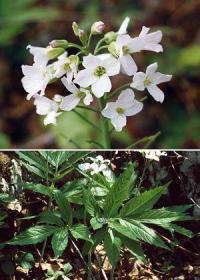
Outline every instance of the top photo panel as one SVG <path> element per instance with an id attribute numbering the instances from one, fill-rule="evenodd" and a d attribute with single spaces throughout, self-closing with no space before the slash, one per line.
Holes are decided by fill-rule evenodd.
<path id="1" fill-rule="evenodd" d="M 169 1 L 155 0 L 127 0 L 123 1 L 113 0 L 61 0 L 57 1 L 49 0 L 42 1 L 32 0 L 0 0 L 1 27 L 0 37 L 0 149 L 143 149 L 147 148 L 168 149 L 200 149 L 200 95 L 199 91 L 200 41 L 200 1 L 194 0 L 187 1 L 173 0 Z"/>

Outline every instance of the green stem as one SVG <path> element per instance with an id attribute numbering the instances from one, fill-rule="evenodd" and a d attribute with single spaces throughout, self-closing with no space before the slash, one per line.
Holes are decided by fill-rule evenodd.
<path id="1" fill-rule="evenodd" d="M 88 273 L 87 280 L 92 280 L 92 269 L 91 254 L 91 250 L 88 254 Z"/>
<path id="2" fill-rule="evenodd" d="M 80 118 L 89 124 L 94 128 L 99 130 L 99 127 L 94 124 L 94 123 L 89 120 L 83 115 L 77 111 L 75 110 L 72 111 L 77 114 Z"/>
<path id="3" fill-rule="evenodd" d="M 102 49 L 107 49 L 108 47 L 108 45 L 104 45 L 106 46 L 103 46 L 99 48 L 96 50 L 95 55 L 99 53 Z"/>
<path id="4" fill-rule="evenodd" d="M 79 105 L 75 107 L 79 108 L 84 109 L 98 113 L 100 113 L 100 111 L 95 109 L 95 108 L 87 106 L 85 106 Z"/>
<path id="5" fill-rule="evenodd" d="M 162 132 L 157 132 L 157 133 L 151 136 L 148 136 L 143 138 L 139 140 L 127 147 L 127 149 L 131 149 L 137 147 L 139 144 L 147 142 L 144 146 L 143 149 L 145 149 L 149 147 L 156 139 L 161 133 Z"/>
<path id="6" fill-rule="evenodd" d="M 110 272 L 110 280 L 114 280 L 114 272 L 115 268 L 113 266 Z"/>
<path id="7" fill-rule="evenodd" d="M 102 142 L 103 142 L 102 144 L 105 149 L 110 149 L 111 147 L 110 137 L 108 121 L 102 114 L 101 116 L 101 122 L 102 138 Z M 103 96 L 101 99 L 100 97 L 100 104 L 101 110 L 105 107 L 106 103 L 105 99 L 104 98 Z"/>
<path id="8" fill-rule="evenodd" d="M 96 46 L 94 50 L 94 55 L 96 55 L 96 53 L 97 53 L 100 46 L 104 41 L 106 39 L 102 38 L 101 41 L 100 39 Z"/>
<path id="9" fill-rule="evenodd" d="M 68 46 L 68 48 L 76 48 L 81 50 L 84 48 L 82 46 L 72 43 L 71 42 Z"/>
<path id="10" fill-rule="evenodd" d="M 98 141 L 92 140 L 88 140 L 86 141 L 90 144 L 94 144 L 101 149 L 104 149 L 104 146 L 97 142 Z"/>
<path id="11" fill-rule="evenodd" d="M 125 84 L 113 91 L 109 96 L 109 98 L 113 97 L 115 95 L 120 91 L 126 88 L 129 88 L 130 87 L 130 83 L 126 83 L 128 84 Z"/>

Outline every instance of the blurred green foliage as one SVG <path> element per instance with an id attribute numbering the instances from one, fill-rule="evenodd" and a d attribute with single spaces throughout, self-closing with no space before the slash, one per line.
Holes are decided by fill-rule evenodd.
<path id="1" fill-rule="evenodd" d="M 33 7 L 39 1 L 35 0 L 0 0 L 0 27 L 1 25 L 0 34 L 0 46 L 5 46 L 11 44 L 15 37 L 19 34 L 26 30 L 28 22 L 29 23 L 40 21 L 48 21 L 54 19 L 59 16 L 59 12 L 55 8 L 47 7 Z"/>

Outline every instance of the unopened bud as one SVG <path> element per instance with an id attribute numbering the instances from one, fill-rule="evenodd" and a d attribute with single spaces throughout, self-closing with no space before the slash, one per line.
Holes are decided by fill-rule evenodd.
<path id="1" fill-rule="evenodd" d="M 83 45 L 86 45 L 87 43 L 88 38 L 87 33 L 83 30 L 79 30 L 79 38 Z"/>
<path id="2" fill-rule="evenodd" d="M 67 40 L 54 40 L 50 42 L 49 45 L 53 48 L 61 48 L 66 49 L 67 48 L 69 43 L 68 42 Z"/>
<path id="3" fill-rule="evenodd" d="M 119 54 L 116 47 L 116 43 L 115 42 L 111 42 L 113 43 L 110 43 L 108 47 L 108 51 L 115 57 L 118 57 L 119 55 Z"/>
<path id="4" fill-rule="evenodd" d="M 111 31 L 107 33 L 104 35 L 105 42 L 108 44 L 116 40 L 117 36 L 117 34 L 115 32 Z"/>
<path id="5" fill-rule="evenodd" d="M 105 24 L 101 21 L 100 21 L 93 23 L 93 25 L 91 27 L 91 32 L 93 35 L 100 34 L 104 31 L 105 27 Z"/>
<path id="6" fill-rule="evenodd" d="M 72 28 L 75 35 L 78 36 L 79 36 L 79 27 L 77 23 L 75 22 L 72 23 Z"/>
<path id="7" fill-rule="evenodd" d="M 48 53 L 49 60 L 50 59 L 55 59 L 56 58 L 65 52 L 65 49 L 61 48 L 51 48 L 50 46 Z"/>

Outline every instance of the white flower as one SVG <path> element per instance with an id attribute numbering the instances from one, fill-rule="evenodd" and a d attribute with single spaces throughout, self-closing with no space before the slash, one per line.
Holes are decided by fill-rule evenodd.
<path id="1" fill-rule="evenodd" d="M 54 63 L 55 73 L 55 77 L 58 78 L 59 78 L 66 74 L 67 79 L 68 83 L 71 83 L 73 79 L 74 78 L 75 78 L 77 74 L 78 62 L 78 57 L 74 55 L 67 57 L 67 53 L 65 51 L 65 53 L 59 56 L 57 61 L 55 62 Z"/>
<path id="2" fill-rule="evenodd" d="M 22 65 L 22 71 L 24 75 L 22 79 L 22 84 L 26 92 L 29 93 L 27 96 L 28 101 L 31 97 L 40 92 L 41 95 L 44 95 L 44 92 L 49 82 L 54 78 L 55 78 L 54 74 L 55 74 L 54 66 L 52 65 L 47 66 L 43 65 L 33 64 L 32 66 L 26 65 Z"/>
<path id="3" fill-rule="evenodd" d="M 29 45 L 28 44 L 27 49 L 29 49 L 29 52 L 33 55 L 34 63 L 38 64 L 39 65 L 46 66 L 49 60 L 49 58 L 48 54 L 49 48 L 36 47 L 34 46 Z"/>
<path id="4" fill-rule="evenodd" d="M 129 21 L 127 18 L 122 25 L 122 30 L 119 30 L 116 42 L 111 43 L 111 44 L 108 49 L 113 55 L 119 59 L 121 66 L 121 72 L 131 76 L 135 74 L 137 70 L 137 66 L 135 62 L 131 56 L 131 54 L 142 51 L 143 50 L 148 50 L 152 51 L 159 52 L 163 50 L 161 45 L 159 44 L 162 38 L 162 32 L 158 31 L 148 34 L 148 33 L 150 29 L 151 28 L 143 27 L 141 32 L 138 37 L 133 38 L 129 36 L 126 32 L 127 25 Z"/>
<path id="5" fill-rule="evenodd" d="M 49 46 L 45 48 L 40 47 L 36 47 L 29 45 L 28 44 L 27 48 L 32 55 L 33 55 L 34 63 L 41 66 L 46 66 L 49 60 L 57 58 L 59 56 L 64 53 L 64 49 L 62 48 L 53 48 L 50 46 Z"/>
<path id="6" fill-rule="evenodd" d="M 149 65 L 146 70 L 146 73 L 140 72 L 136 73 L 133 78 L 133 81 L 130 86 L 140 91 L 142 91 L 146 88 L 152 97 L 157 101 L 162 103 L 164 99 L 164 95 L 163 91 L 160 90 L 157 85 L 164 82 L 170 81 L 172 77 L 172 75 L 166 75 L 159 72 L 156 72 L 158 65 L 157 63 L 152 63 L 154 64 Z"/>
<path id="7" fill-rule="evenodd" d="M 159 150 L 142 150 L 139 152 L 143 153 L 145 158 L 153 160 L 158 161 L 160 160 L 160 156 L 167 156 L 167 153 L 163 151 Z"/>
<path id="8" fill-rule="evenodd" d="M 89 105 L 93 100 L 93 98 L 89 90 L 82 88 L 78 89 L 73 83 L 68 83 L 67 78 L 65 78 L 65 77 L 61 79 L 62 83 L 64 84 L 68 91 L 69 91 L 73 94 L 71 94 L 62 98 L 62 102 L 61 103 L 60 108 L 65 111 L 70 111 L 76 107 L 81 101 L 86 105 Z"/>
<path id="9" fill-rule="evenodd" d="M 112 87 L 111 82 L 109 76 L 113 76 L 118 74 L 120 70 L 120 65 L 118 61 L 114 57 L 110 56 L 108 58 L 102 59 L 99 57 L 89 54 L 89 55 L 83 58 L 83 65 L 85 69 L 78 72 L 77 76 L 74 81 L 74 83 L 76 83 L 85 88 L 91 85 L 92 92 L 93 92 L 95 96 L 99 98 L 103 96 L 105 92 L 110 92 L 110 91 Z"/>
<path id="10" fill-rule="evenodd" d="M 147 50 L 157 52 L 162 52 L 163 50 L 162 46 L 158 43 L 160 43 L 162 39 L 162 32 L 160 30 L 155 32 L 149 33 L 148 35 L 148 33 L 150 29 L 144 26 L 143 25 L 141 33 L 139 35 L 138 40 L 142 38 L 143 46 L 142 50 Z"/>
<path id="11" fill-rule="evenodd" d="M 55 101 L 48 98 L 44 96 L 36 95 L 35 98 L 34 105 L 36 105 L 36 113 L 40 115 L 46 115 L 45 120 L 44 118 L 44 123 L 45 125 L 52 124 L 56 124 L 56 118 L 62 113 L 58 113 L 59 106 L 58 105 Z"/>
<path id="12" fill-rule="evenodd" d="M 118 98 L 116 102 L 108 102 L 105 108 L 103 109 L 102 114 L 103 116 L 111 119 L 111 122 L 117 131 L 121 131 L 122 129 L 126 124 L 126 117 L 134 115 L 138 113 L 142 110 L 143 106 L 143 104 L 135 99 L 134 93 L 132 89 L 127 89 L 122 91 Z"/>
<path id="13" fill-rule="evenodd" d="M 104 22 L 100 21 L 93 23 L 92 27 L 91 28 L 91 29 L 92 34 L 96 35 L 94 34 L 100 34 L 104 31 L 105 27 L 105 26 Z"/>
<path id="14" fill-rule="evenodd" d="M 125 34 L 127 33 L 127 29 L 130 19 L 129 17 L 126 17 L 122 23 L 117 33 L 118 34 L 120 35 Z"/>

